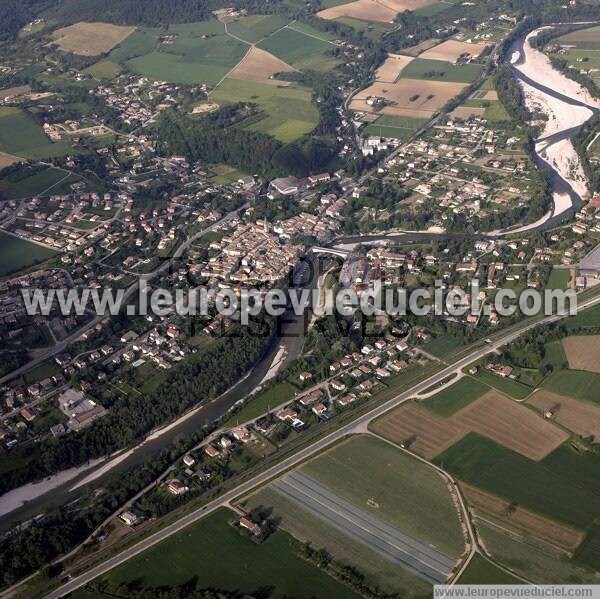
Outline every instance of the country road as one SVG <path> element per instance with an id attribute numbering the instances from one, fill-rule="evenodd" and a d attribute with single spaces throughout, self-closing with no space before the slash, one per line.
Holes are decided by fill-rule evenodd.
<path id="1" fill-rule="evenodd" d="M 319 452 L 329 445 L 352 433 L 364 431 L 370 422 L 392 409 L 414 397 L 431 386 L 439 383 L 451 374 L 504 345 L 511 342 L 528 330 L 542 324 L 551 324 L 566 316 L 553 315 L 533 323 L 524 324 L 515 330 L 500 337 L 495 341 L 473 351 L 456 362 L 406 391 L 366 413 L 355 420 L 304 448 L 249 480 L 239 485 L 221 496 L 144 539 L 113 557 L 72 579 L 57 589 L 46 595 L 46 599 L 57 599 L 66 595 L 87 584 L 91 581 L 185 528 L 198 520 L 220 508 L 227 506 L 232 500 L 292 468 Z M 580 304 L 578 309 L 582 310 L 600 304 L 600 297 L 595 297 Z"/>

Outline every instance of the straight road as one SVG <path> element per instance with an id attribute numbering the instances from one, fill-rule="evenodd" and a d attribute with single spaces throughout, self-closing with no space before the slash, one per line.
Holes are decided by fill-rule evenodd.
<path id="1" fill-rule="evenodd" d="M 72 579 L 46 596 L 47 599 L 58 599 L 72 592 L 165 539 L 181 531 L 191 524 L 220 508 L 225 507 L 236 498 L 280 475 L 321 451 L 329 445 L 356 431 L 364 430 L 372 420 L 377 418 L 432 386 L 439 383 L 451 374 L 506 344 L 513 341 L 526 331 L 542 324 L 551 324 L 566 317 L 555 315 L 544 318 L 538 322 L 527 324 L 500 337 L 495 341 L 473 351 L 460 360 L 397 396 L 366 413 L 358 418 L 301 450 L 219 497 L 137 543 L 111 558 Z M 600 304 L 600 296 L 585 301 L 579 305 L 579 311 Z"/>

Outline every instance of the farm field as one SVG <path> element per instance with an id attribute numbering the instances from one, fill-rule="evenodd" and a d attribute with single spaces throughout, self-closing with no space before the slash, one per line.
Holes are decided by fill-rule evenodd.
<path id="1" fill-rule="evenodd" d="M 339 64 L 339 60 L 326 54 L 334 47 L 331 43 L 291 28 L 287 27 L 278 31 L 258 44 L 258 47 L 272 54 L 279 59 L 300 70 L 305 69 L 320 71 L 328 71 Z"/>
<path id="2" fill-rule="evenodd" d="M 387 58 L 381 66 L 377 70 L 375 76 L 376 80 L 384 82 L 393 83 L 396 81 L 402 72 L 414 59 L 413 57 L 396 54 L 388 54 Z"/>
<path id="3" fill-rule="evenodd" d="M 451 82 L 410 79 L 401 78 L 398 83 L 376 82 L 356 95 L 350 105 L 353 110 L 373 112 L 373 108 L 366 103 L 367 98 L 372 97 L 383 98 L 392 104 L 382 108 L 380 112 L 384 114 L 422 118 L 429 118 L 464 88 L 466 84 Z"/>
<path id="4" fill-rule="evenodd" d="M 244 499 L 242 506 L 248 511 L 258 508 L 267 512 L 272 510 L 270 516 L 281 520 L 279 526 L 301 542 L 310 542 L 313 547 L 324 548 L 335 560 L 353 567 L 365 576 L 367 584 L 374 585 L 389 593 L 400 593 L 404 597 L 421 597 L 431 592 L 431 586 L 405 569 L 400 568 L 366 545 L 353 539 L 317 516 L 302 508 L 269 486 Z"/>
<path id="5" fill-rule="evenodd" d="M 569 330 L 573 330 L 579 328 L 598 328 L 600 321 L 600 306 L 595 306 L 574 316 L 565 319 L 564 322 L 565 327 Z"/>
<path id="6" fill-rule="evenodd" d="M 341 17 L 349 17 L 371 21 L 392 22 L 398 13 L 408 10 L 416 10 L 425 6 L 435 3 L 436 0 L 387 0 L 384 2 L 377 2 L 374 0 L 356 0 L 356 1 L 330 7 L 317 13 L 320 18 L 331 20 Z"/>
<path id="7" fill-rule="evenodd" d="M 0 261 L 0 276 L 4 276 L 43 261 L 51 257 L 56 255 L 56 252 L 43 247 L 7 234 L 0 231 L 0 256 L 2 257 Z"/>
<path id="8" fill-rule="evenodd" d="M 252 102 L 260 106 L 266 113 L 264 118 L 252 122 L 247 128 L 269 134 L 285 143 L 292 141 L 311 131 L 316 126 L 319 118 L 317 108 L 311 103 L 311 89 L 294 85 L 284 86 L 277 86 L 249 81 L 226 79 L 211 95 L 211 99 L 221 104 L 231 102 Z"/>
<path id="9" fill-rule="evenodd" d="M 385 22 L 380 22 L 370 21 L 349 17 L 337 17 L 334 22 L 341 23 L 363 33 L 368 39 L 378 40 L 381 36 L 383 34 L 391 30 L 392 24 Z"/>
<path id="10" fill-rule="evenodd" d="M 468 55 L 473 58 L 476 58 L 482 54 L 486 47 L 486 44 L 478 43 L 470 43 L 453 40 L 447 40 L 432 48 L 425 50 L 419 57 L 423 59 L 446 61 L 454 63 L 463 56 Z"/>
<path id="11" fill-rule="evenodd" d="M 277 73 L 293 72 L 297 70 L 269 53 L 255 46 L 253 46 L 230 74 L 228 78 L 259 82 L 272 85 L 285 85 L 281 80 L 271 78 Z"/>
<path id="12" fill-rule="evenodd" d="M 575 433 L 584 437 L 591 437 L 600 438 L 600 404 L 594 404 L 562 395 L 558 395 L 547 390 L 539 390 L 528 400 L 528 404 L 537 408 L 542 412 L 551 411 L 553 414 L 552 419 L 567 429 Z"/>
<path id="13" fill-rule="evenodd" d="M 363 131 L 370 136 L 374 136 L 394 138 L 402 140 L 407 140 L 420 128 L 428 121 L 425 119 L 416 119 L 408 117 L 400 117 L 388 115 L 383 115 L 375 121 L 368 124 Z"/>
<path id="14" fill-rule="evenodd" d="M 451 416 L 472 402 L 486 394 L 490 389 L 488 386 L 468 377 L 464 377 L 457 382 L 447 386 L 434 395 L 422 401 L 422 404 L 428 409 L 443 417 Z"/>
<path id="15" fill-rule="evenodd" d="M 477 529 L 491 556 L 512 570 L 528 579 L 541 584 L 565 583 L 574 584 L 592 583 L 596 581 L 596 574 L 582 567 L 562 552 L 528 537 L 513 534 L 509 535 L 492 524 L 476 522 Z"/>
<path id="16" fill-rule="evenodd" d="M 310 36 L 316 37 L 324 41 L 335 41 L 335 36 L 327 32 L 316 29 L 305 23 L 297 21 L 294 21 L 288 25 L 288 28 L 292 29 Z"/>
<path id="17" fill-rule="evenodd" d="M 600 374 L 578 370 L 562 370 L 554 373 L 543 382 L 542 386 L 546 389 L 550 390 L 555 393 L 598 404 L 600 404 L 600 398 L 597 391 L 600 387 Z"/>
<path id="18" fill-rule="evenodd" d="M 600 524 L 597 523 L 591 527 L 585 540 L 575 554 L 575 559 L 581 564 L 592 568 L 597 571 L 600 571 Z"/>
<path id="19" fill-rule="evenodd" d="M 570 271 L 562 269 L 563 270 L 554 269 L 551 273 L 548 282 L 546 286 L 547 289 L 558 289 L 562 290 L 567 289 L 568 284 L 570 279 Z"/>
<path id="20" fill-rule="evenodd" d="M 440 336 L 425 344 L 423 348 L 426 352 L 430 353 L 439 358 L 447 357 L 450 354 L 454 353 L 459 349 L 465 346 L 465 343 L 456 337 L 448 336 Z"/>
<path id="21" fill-rule="evenodd" d="M 416 58 L 404 67 L 402 74 L 404 78 L 438 81 L 445 81 L 463 83 L 470 83 L 476 79 L 482 72 L 484 66 L 473 64 L 464 64 L 456 65 L 444 60 L 436 60 L 420 58 Z"/>
<path id="22" fill-rule="evenodd" d="M 271 409 L 292 400 L 297 391 L 289 382 L 281 382 L 266 390 L 257 394 L 254 398 L 237 413 L 235 414 L 224 423 L 224 426 L 234 426 L 257 417 Z"/>
<path id="23" fill-rule="evenodd" d="M 0 170 L 5 168 L 11 165 L 19 162 L 22 160 L 20 157 L 9 154 L 0 151 Z"/>
<path id="24" fill-rule="evenodd" d="M 243 17 L 227 23 L 227 28 L 228 32 L 250 43 L 255 43 L 285 26 L 289 22 L 283 16 L 277 15 L 253 15 L 251 16 Z"/>
<path id="25" fill-rule="evenodd" d="M 556 39 L 557 43 L 571 46 L 575 45 L 577 48 L 591 50 L 600 49 L 600 26 L 590 27 L 591 28 L 582 29 L 566 34 Z"/>
<path id="26" fill-rule="evenodd" d="M 479 367 L 476 374 L 475 373 L 474 378 L 487 385 L 515 399 L 521 400 L 530 395 L 533 390 L 532 388 L 518 381 L 508 378 L 504 378 L 489 371 L 482 367 Z"/>
<path id="27" fill-rule="evenodd" d="M 506 500 L 465 483 L 461 483 L 461 489 L 469 505 L 484 519 L 490 516 L 524 534 L 537 537 L 563 550 L 572 552 L 583 540 L 584 534 L 579 530 L 544 517 L 520 506 L 515 506 Z"/>
<path id="28" fill-rule="evenodd" d="M 269 597 L 313 597 L 316 593 L 335 598 L 356 597 L 355 593 L 298 556 L 296 543 L 283 531 L 276 532 L 262 544 L 256 544 L 228 524 L 237 517 L 233 512 L 223 509 L 208 516 L 110 572 L 106 577 L 113 584 L 137 582 L 147 588 L 182 584 L 195 577 L 201 587 L 253 594 L 262 588 L 268 587 L 273 590 Z"/>
<path id="29" fill-rule="evenodd" d="M 600 457 L 590 453 L 580 453 L 563 445 L 539 462 L 528 459 L 482 436 L 471 433 L 436 458 L 436 463 L 443 463 L 445 468 L 459 479 L 538 513 L 581 529 L 586 529 L 600 514 Z"/>
<path id="30" fill-rule="evenodd" d="M 23 109 L 16 107 L 0 107 L 0 151 L 26 158 L 40 158 L 66 155 L 72 148 L 68 142 L 62 142 L 52 143 L 34 119 Z"/>
<path id="31" fill-rule="evenodd" d="M 102 60 L 85 69 L 84 73 L 88 74 L 97 79 L 105 79 L 109 80 L 114 78 L 120 74 L 122 70 L 121 66 L 108 60 Z"/>
<path id="32" fill-rule="evenodd" d="M 53 43 L 57 44 L 60 50 L 84 56 L 94 56 L 108 52 L 128 37 L 135 29 L 134 27 L 122 26 L 98 22 L 92 23 L 81 22 L 53 31 Z"/>
<path id="33" fill-rule="evenodd" d="M 0 182 L 0 196 L 10 199 L 15 199 L 34 196 L 42 193 L 46 190 L 56 185 L 64 179 L 69 174 L 64 171 L 50 167 L 39 171 L 32 171 L 29 169 L 20 170 L 5 177 Z M 70 175 L 67 179 L 70 185 L 80 179 L 77 175 Z"/>
<path id="34" fill-rule="evenodd" d="M 414 11 L 414 14 L 419 17 L 426 17 L 436 15 L 442 12 L 447 9 L 455 3 L 444 0 L 440 1 L 440 2 L 426 6 L 425 6 Z"/>
<path id="35" fill-rule="evenodd" d="M 600 335 L 590 335 L 588 336 L 574 336 L 566 337 L 562 342 L 569 364 L 570 368 L 576 370 L 583 370 L 598 373 L 600 373 Z"/>
<path id="36" fill-rule="evenodd" d="M 460 578 L 457 583 L 462 585 L 473 584 L 521 584 L 522 581 L 499 568 L 479 554 L 475 555 Z"/>
<path id="37" fill-rule="evenodd" d="M 423 465 L 412 457 L 382 440 L 369 436 L 362 435 L 353 437 L 327 451 L 301 468 L 301 472 L 315 479 L 336 494 L 362 509 L 368 510 L 374 515 L 407 534 L 426 542 L 452 558 L 458 558 L 464 549 L 463 537 L 456 510 L 444 479 L 431 468 Z"/>

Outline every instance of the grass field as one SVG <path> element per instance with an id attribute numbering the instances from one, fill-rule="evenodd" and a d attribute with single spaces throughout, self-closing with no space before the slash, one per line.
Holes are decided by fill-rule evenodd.
<path id="1" fill-rule="evenodd" d="M 572 330 L 579 328 L 598 328 L 600 321 L 600 305 L 583 311 L 576 315 L 564 319 L 564 324 L 567 329 Z"/>
<path id="2" fill-rule="evenodd" d="M 319 30 L 312 27 L 311 26 L 299 21 L 295 21 L 289 24 L 289 28 L 307 35 L 316 37 L 324 41 L 331 41 L 335 40 L 335 36 L 324 31 Z"/>
<path id="3" fill-rule="evenodd" d="M 586 538 L 576 553 L 575 558 L 579 563 L 592 568 L 597 571 L 600 571 L 600 524 L 597 523 L 591 527 Z"/>
<path id="4" fill-rule="evenodd" d="M 474 64 L 455 65 L 446 61 L 417 58 L 412 61 L 403 69 L 402 74 L 404 78 L 455 82 L 462 83 L 469 83 L 475 80 L 482 72 L 483 66 Z"/>
<path id="5" fill-rule="evenodd" d="M 262 544 L 256 544 L 228 524 L 237 517 L 230 510 L 220 510 L 199 521 L 112 571 L 106 577 L 113 583 L 141 583 L 145 588 L 163 586 L 180 585 L 195 577 L 201 587 L 253 594 L 262 589 L 270 588 L 269 598 L 325 596 L 335 598 L 356 597 L 355 593 L 304 560 L 297 555 L 297 544 L 284 531 L 278 531 Z"/>
<path id="6" fill-rule="evenodd" d="M 465 346 L 465 342 L 455 337 L 449 335 L 447 336 L 441 336 L 425 344 L 423 348 L 425 351 L 439 358 L 446 358 L 448 355 Z"/>
<path id="7" fill-rule="evenodd" d="M 407 140 L 421 127 L 428 121 L 425 119 L 421 119 L 388 115 L 381 115 L 375 122 L 368 124 L 363 131 L 364 134 L 371 136 L 376 136 L 394 138 L 402 140 Z M 448 337 L 444 339 L 452 339 Z"/>
<path id="8" fill-rule="evenodd" d="M 88 74 L 97 79 L 112 79 L 119 75 L 122 70 L 121 66 L 108 60 L 103 60 L 96 63 L 85 70 L 84 73 Z"/>
<path id="9" fill-rule="evenodd" d="M 311 102 L 311 89 L 295 86 L 280 87 L 249 81 L 226 79 L 211 95 L 211 99 L 221 104 L 232 102 L 251 102 L 260 106 L 265 112 L 265 117 L 257 121 L 253 121 L 247 128 L 269 134 L 285 143 L 292 141 L 313 130 L 318 122 L 319 117 L 317 109 Z"/>
<path id="10" fill-rule="evenodd" d="M 326 41 L 313 37 L 294 29 L 286 28 L 281 30 L 259 43 L 258 47 L 262 48 L 287 63 L 301 70 L 306 69 L 321 71 L 327 71 L 335 67 L 340 62 L 336 58 L 327 56 L 327 52 L 334 47 Z"/>
<path id="11" fill-rule="evenodd" d="M 56 185 L 63 180 L 68 173 L 61 170 L 50 167 L 35 173 L 29 169 L 22 169 L 0 180 L 0 194 L 8 199 L 13 199 L 29 197 L 40 194 L 49 188 L 58 189 L 60 194 L 60 186 Z M 80 179 L 77 175 L 71 175 L 64 181 L 70 184 Z"/>
<path id="12" fill-rule="evenodd" d="M 28 158 L 48 158 L 66 155 L 72 148 L 68 142 L 62 142 L 52 143 L 34 119 L 23 109 L 16 107 L 0 107 L 0 151 Z"/>
<path id="13" fill-rule="evenodd" d="M 387 23 L 377 22 L 373 22 L 350 17 L 340 17 L 335 19 L 336 22 L 339 22 L 363 33 L 367 37 L 373 39 L 379 39 L 383 33 L 389 32 L 393 25 Z"/>
<path id="14" fill-rule="evenodd" d="M 516 503 L 528 509 L 583 529 L 590 525 L 600 514 L 600 456 L 588 453 L 581 454 L 566 446 L 561 446 L 541 461 L 535 462 L 505 448 L 479 435 L 470 434 L 437 457 L 436 461 L 458 478 Z"/>
<path id="15" fill-rule="evenodd" d="M 286 25 L 288 21 L 285 17 L 278 15 L 253 15 L 251 16 L 243 17 L 227 24 L 227 28 L 230 33 L 250 43 L 255 43 Z"/>
<path id="16" fill-rule="evenodd" d="M 482 396 L 491 389 L 487 386 L 470 377 L 464 377 L 457 382 L 445 388 L 438 393 L 426 399 L 422 402 L 425 407 L 439 415 L 444 417 L 448 417 Z"/>
<path id="17" fill-rule="evenodd" d="M 500 569 L 492 563 L 479 554 L 476 554 L 471 561 L 457 582 L 462 585 L 473 584 L 520 584 L 523 582 Z"/>
<path id="18" fill-rule="evenodd" d="M 306 474 L 320 481 L 334 492 L 359 507 L 370 511 L 387 522 L 410 535 L 430 543 L 449 556 L 458 557 L 464 549 L 464 542 L 456 510 L 444 480 L 432 469 L 384 441 L 370 436 L 356 436 L 326 452 L 319 457 L 307 463 L 302 469 Z"/>
<path id="19" fill-rule="evenodd" d="M 567 288 L 570 278 L 570 271 L 562 269 L 563 270 L 554 269 L 551 273 L 547 284 L 545 289 L 556 289 L 563 290 Z"/>
<path id="20" fill-rule="evenodd" d="M 491 556 L 515 572 L 535 582 L 542 584 L 556 584 L 560 583 L 581 584 L 594 582 L 595 574 L 580 567 L 563 553 L 547 545 L 526 537 L 514 534 L 509 535 L 498 528 L 484 523 L 477 523 L 477 530 Z"/>
<path id="21" fill-rule="evenodd" d="M 223 426 L 228 427 L 251 420 L 272 409 L 291 400 L 294 396 L 297 390 L 288 382 L 281 382 L 267 390 L 258 394 L 246 405 L 237 413 L 227 420 Z"/>
<path id="22" fill-rule="evenodd" d="M 543 387 L 557 394 L 569 396 L 573 398 L 600 404 L 600 395 L 597 393 L 600 388 L 600 374 L 577 370 L 563 370 L 553 373 L 550 377 L 543 382 Z"/>
<path id="23" fill-rule="evenodd" d="M 308 541 L 314 548 L 324 548 L 335 560 L 353 567 L 366 577 L 366 582 L 372 586 L 376 586 L 389 593 L 400 593 L 400 597 L 423 597 L 431 593 L 431 586 L 418 577 L 390 562 L 367 546 L 355 540 L 306 510 L 302 509 L 283 495 L 267 487 L 245 499 L 243 503 L 245 509 L 250 510 L 257 508 L 272 510 L 271 517 L 282 520 L 279 525 L 297 539 L 303 542 Z"/>
<path id="24" fill-rule="evenodd" d="M 10 273 L 16 272 L 52 257 L 56 255 L 56 252 L 30 242 L 15 237 L 0 231 L 0 276 L 4 276 Z"/>
<path id="25" fill-rule="evenodd" d="M 482 367 L 479 367 L 477 372 L 475 378 L 480 381 L 515 399 L 523 399 L 529 395 L 533 390 L 533 389 L 517 381 L 499 376 L 494 374 Z"/>
<path id="26" fill-rule="evenodd" d="M 414 11 L 415 16 L 420 17 L 427 17 L 436 15 L 442 12 L 454 4 L 443 0 L 441 2 L 422 7 Z"/>
<path id="27" fill-rule="evenodd" d="M 593 49 L 600 49 L 600 25 L 588 28 L 578 30 L 567 34 L 556 39 L 559 44 L 575 45 L 579 48 L 588 50 Z"/>

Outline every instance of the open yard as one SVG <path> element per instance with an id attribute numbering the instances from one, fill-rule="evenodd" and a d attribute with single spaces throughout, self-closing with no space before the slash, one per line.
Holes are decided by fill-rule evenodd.
<path id="1" fill-rule="evenodd" d="M 55 255 L 53 251 L 38 245 L 18 238 L 0 231 L 0 276 L 4 276 L 43 261 Z"/>
<path id="2" fill-rule="evenodd" d="M 318 595 L 336 598 L 356 597 L 352 591 L 298 556 L 296 543 L 284 532 L 278 531 L 262 544 L 257 544 L 228 524 L 237 518 L 233 512 L 223 509 L 208 516 L 110 572 L 107 577 L 111 583 L 135 583 L 147 588 L 180 585 L 195 577 L 200 587 L 254 594 L 265 588 L 272 590 L 268 597 L 279 598 L 292 596 L 309 598 Z"/>
<path id="3" fill-rule="evenodd" d="M 128 37 L 135 29 L 134 27 L 122 26 L 106 23 L 97 22 L 93 23 L 84 22 L 80 22 L 63 28 L 57 29 L 53 34 L 54 43 L 63 51 L 85 56 L 94 56 L 108 52 Z"/>
<path id="4" fill-rule="evenodd" d="M 467 57 L 478 58 L 486 48 L 486 44 L 478 43 L 469 43 L 456 40 L 447 40 L 432 48 L 425 50 L 419 57 L 423 59 L 446 61 L 453 63 L 457 62 L 459 58 Z"/>
<path id="5" fill-rule="evenodd" d="M 563 522 L 580 529 L 586 529 L 600 514 L 600 456 L 588 452 L 582 453 L 563 445 L 539 462 L 533 461 L 482 436 L 469 434 L 436 458 L 436 463 L 444 464 L 444 468 L 461 480 L 504 498 L 525 508 Z"/>
<path id="6" fill-rule="evenodd" d="M 319 116 L 317 109 L 311 102 L 311 89 L 295 85 L 279 86 L 249 81 L 226 79 L 211 95 L 211 99 L 219 103 L 250 102 L 257 104 L 264 110 L 264 117 L 253 121 L 247 125 L 248 129 L 256 130 L 273 136 L 285 143 L 292 141 L 311 131 L 317 125 Z"/>
<path id="7" fill-rule="evenodd" d="M 594 404 L 553 393 L 548 390 L 539 390 L 528 401 L 529 405 L 539 409 L 541 413 L 551 412 L 553 420 L 569 430 L 584 437 L 593 437 L 600 440 L 600 404 Z"/>
<path id="8" fill-rule="evenodd" d="M 370 436 L 360 435 L 339 444 L 303 466 L 301 472 L 315 479 L 343 498 L 360 508 L 366 510 L 405 533 L 421 540 L 449 556 L 457 559 L 464 550 L 464 541 L 456 509 L 445 481 L 437 472 L 382 440 Z"/>
<path id="9" fill-rule="evenodd" d="M 384 114 L 422 118 L 428 118 L 441 109 L 448 101 L 459 93 L 464 88 L 465 84 L 452 82 L 409 79 L 402 78 L 396 83 L 376 82 L 356 95 L 350 106 L 354 110 L 373 112 L 373 107 L 368 105 L 366 101 L 370 96 L 383 99 L 390 104 L 384 106 L 380 112 Z"/>
<path id="10" fill-rule="evenodd" d="M 577 370 L 583 370 L 598 373 L 600 373 L 600 335 L 590 335 L 588 336 L 571 336 L 563 339 L 563 345 L 569 364 L 570 368 Z"/>

